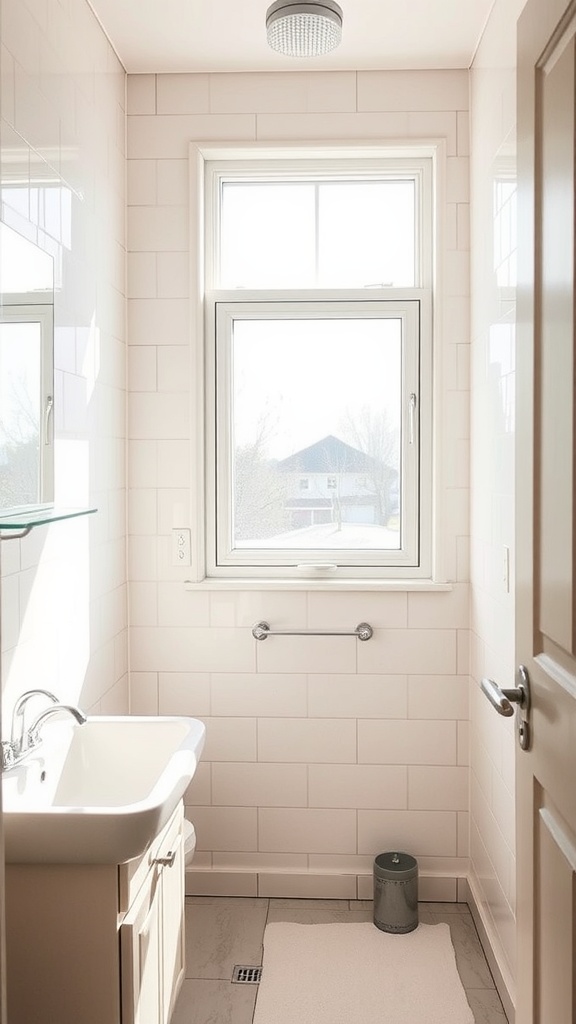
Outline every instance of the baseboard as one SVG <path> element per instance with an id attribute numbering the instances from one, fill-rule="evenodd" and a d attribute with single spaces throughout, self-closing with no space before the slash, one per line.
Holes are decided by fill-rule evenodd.
<path id="1" fill-rule="evenodd" d="M 470 876 L 466 881 L 467 895 L 466 899 L 478 932 L 481 943 L 508 1020 L 509 1024 L 515 1024 L 515 986 L 504 955 L 493 929 L 483 910 L 483 904 L 473 880 Z"/>
<path id="2" fill-rule="evenodd" d="M 226 870 L 204 869 L 189 867 L 186 871 L 186 895 L 242 896 L 286 898 L 373 900 L 373 874 L 362 875 L 350 874 L 296 872 L 243 872 Z M 463 879 L 452 876 L 428 875 L 420 873 L 419 878 L 419 900 L 429 902 L 458 902 L 461 898 L 461 887 Z"/>

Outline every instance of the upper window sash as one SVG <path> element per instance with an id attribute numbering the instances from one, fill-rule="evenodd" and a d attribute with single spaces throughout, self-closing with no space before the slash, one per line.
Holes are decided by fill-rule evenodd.
<path id="1" fill-rule="evenodd" d="M 414 186 L 414 222 L 413 226 L 414 260 L 414 287 L 427 289 L 432 287 L 432 161 L 430 157 L 411 159 L 390 158 L 374 159 L 353 159 L 344 154 L 337 160 L 307 160 L 283 158 L 281 162 L 272 160 L 208 161 L 206 165 L 205 186 L 205 212 L 206 238 L 204 271 L 206 291 L 229 290 L 220 275 L 221 257 L 220 250 L 222 195 L 225 185 L 235 183 L 313 183 L 412 182 Z M 353 283 L 338 283 L 337 287 L 347 291 L 351 287 L 375 288 L 389 287 L 389 283 L 377 275 L 375 279 Z M 304 287 L 298 282 L 297 289 L 318 288 L 316 283 Z M 267 284 L 267 289 L 282 290 L 282 285 Z M 248 284 L 250 290 L 258 289 L 259 285 Z"/>

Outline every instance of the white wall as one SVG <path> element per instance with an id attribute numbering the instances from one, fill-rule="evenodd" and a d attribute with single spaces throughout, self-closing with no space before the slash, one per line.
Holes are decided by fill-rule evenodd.
<path id="1" fill-rule="evenodd" d="M 199 845 L 189 883 L 190 891 L 252 895 L 371 896 L 372 859 L 379 851 L 400 846 L 419 857 L 424 896 L 453 900 L 468 865 L 468 439 L 469 435 L 468 88 L 467 72 L 146 75 L 128 76 L 129 418 L 131 690 L 133 712 L 193 714 L 207 721 L 207 741 L 202 763 L 187 797 L 187 813 L 196 825 Z M 443 368 L 440 423 L 445 437 L 438 454 L 439 507 L 447 576 L 455 585 L 449 593 L 183 590 L 186 569 L 171 566 L 170 531 L 177 506 L 189 517 L 192 395 L 188 314 L 188 148 L 190 140 L 374 140 L 442 137 L 446 144 L 442 269 L 443 324 L 437 340 L 436 365 Z M 250 627 L 262 617 L 279 627 L 350 627 L 365 619 L 375 627 L 375 639 L 360 645 L 355 639 L 285 638 L 256 646 Z"/>
<path id="2" fill-rule="evenodd" d="M 492 677 L 503 687 L 514 685 L 514 351 L 516 226 L 514 216 L 516 168 L 515 127 L 516 22 L 524 0 L 496 0 L 471 72 L 472 157 L 471 162 L 472 290 L 471 543 L 472 608 L 471 667 L 473 678 L 471 701 L 471 885 L 506 984 L 513 996 L 515 959 L 514 721 L 497 716 L 477 686 L 482 676 Z M 507 592 L 503 577 L 504 547 L 510 550 L 510 588 Z M 503 190 L 507 197 L 503 203 L 497 197 Z"/>
<path id="3" fill-rule="evenodd" d="M 2 114 L 0 142 L 2 219 L 52 254 L 58 269 L 55 300 L 55 444 L 57 505 L 98 507 L 97 515 L 34 530 L 26 540 L 2 542 L 2 668 L 4 735 L 9 732 L 9 716 L 15 697 L 30 687 L 48 687 L 64 700 L 75 701 L 88 710 L 104 712 L 128 709 L 125 541 L 125 152 L 125 73 L 85 0 L 1 0 L 2 36 L 1 66 Z"/>

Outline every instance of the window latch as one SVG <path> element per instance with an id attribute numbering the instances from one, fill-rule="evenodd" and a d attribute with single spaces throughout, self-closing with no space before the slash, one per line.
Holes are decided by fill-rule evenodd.
<path id="1" fill-rule="evenodd" d="M 409 397 L 409 444 L 413 446 L 415 439 L 415 414 L 417 402 L 417 396 L 413 391 Z"/>
<path id="2" fill-rule="evenodd" d="M 51 445 L 50 428 L 50 421 L 53 410 L 53 396 L 47 396 L 46 400 L 44 418 L 44 441 L 45 445 Z"/>

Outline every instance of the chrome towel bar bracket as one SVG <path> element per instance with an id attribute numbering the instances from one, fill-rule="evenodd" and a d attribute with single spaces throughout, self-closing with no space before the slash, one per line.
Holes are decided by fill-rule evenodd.
<path id="1" fill-rule="evenodd" d="M 252 629 L 252 634 L 256 640 L 264 640 L 271 635 L 298 636 L 355 636 L 362 641 L 368 641 L 373 635 L 373 629 L 368 623 L 362 622 L 353 630 L 319 630 L 314 629 L 294 630 L 272 629 L 267 622 L 261 621 L 256 624 Z"/>

